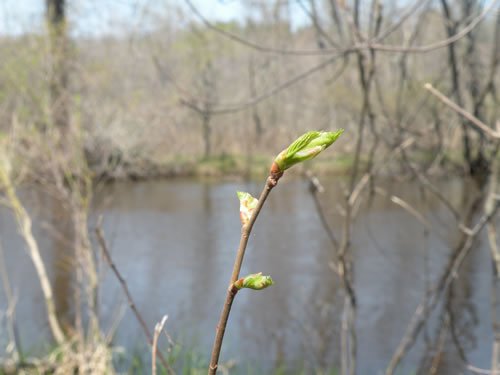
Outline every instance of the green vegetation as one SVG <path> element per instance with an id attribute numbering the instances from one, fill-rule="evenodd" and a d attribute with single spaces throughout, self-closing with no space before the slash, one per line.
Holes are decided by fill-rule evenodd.
<path id="1" fill-rule="evenodd" d="M 224 177 L 233 178 L 242 177 L 254 179 L 262 178 L 267 174 L 270 161 L 272 161 L 272 156 L 256 155 L 249 158 L 243 155 L 236 155 L 222 154 L 217 156 L 213 156 L 195 161 L 188 158 L 178 157 L 176 159 L 163 161 L 149 170 L 143 169 L 136 170 L 132 169 L 129 174 L 116 176 L 112 174 L 106 177 L 113 178 L 128 178 L 131 176 L 135 179 L 160 178 L 165 177 Z M 320 160 L 309 161 L 305 163 L 306 167 L 317 175 L 338 174 L 340 175 L 348 173 L 354 162 L 352 155 L 345 154 L 334 157 L 325 157 Z M 301 174 L 304 168 L 300 168 L 294 170 L 289 174 L 294 175 Z M 361 161 L 364 165 L 367 161 L 367 156 Z"/>

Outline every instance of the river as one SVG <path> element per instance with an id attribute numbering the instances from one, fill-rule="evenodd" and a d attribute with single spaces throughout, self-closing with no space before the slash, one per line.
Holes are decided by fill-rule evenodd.
<path id="1" fill-rule="evenodd" d="M 262 183 L 213 180 L 174 179 L 157 181 L 114 183 L 97 188 L 90 226 L 94 227 L 97 215 L 104 215 L 103 227 L 114 261 L 126 280 L 138 307 L 151 329 L 164 314 L 168 315 L 166 330 L 183 350 L 200 353 L 199 363 L 207 360 L 239 240 L 240 228 L 236 190 L 260 193 Z M 275 285 L 263 291 L 242 290 L 237 296 L 226 333 L 221 359 L 266 372 L 281 365 L 287 368 L 339 368 L 340 319 L 343 301 L 340 282 L 328 264 L 334 259 L 332 247 L 319 219 L 306 180 L 284 178 L 272 192 L 254 228 L 243 265 L 242 274 L 261 272 L 273 276 Z M 364 202 L 353 229 L 352 244 L 358 305 L 358 374 L 377 374 L 383 371 L 398 344 L 417 305 L 440 273 L 458 237 L 454 219 L 439 201 L 421 190 L 416 182 L 378 182 L 413 205 L 433 224 L 430 232 L 412 216 L 386 198 L 377 195 Z M 456 284 L 456 309 L 460 338 L 470 362 L 479 367 L 490 368 L 492 335 L 490 309 L 491 262 L 486 236 L 482 234 L 464 265 Z M 31 352 L 41 351 L 49 335 L 42 296 L 34 270 L 9 211 L 0 210 L 0 236 L 9 275 L 17 298 L 17 318 L 23 346 Z M 23 195 L 36 224 L 35 231 L 54 285 L 58 309 L 70 320 L 73 303 L 71 248 L 65 230 L 68 222 L 46 195 L 26 191 Z M 109 330 L 119 320 L 113 343 L 126 349 L 126 357 L 139 353 L 147 354 L 147 348 L 139 326 L 129 309 L 118 282 L 105 264 L 101 264 L 100 312 L 104 329 Z M 342 217 L 337 209 L 342 203 L 345 180 L 328 176 L 322 180 L 326 190 L 320 197 L 329 221 L 337 235 L 341 233 Z M 401 369 L 401 374 L 414 373 L 424 357 L 426 342 L 435 339 L 437 314 L 433 315 Z M 437 183 L 459 210 L 473 187 L 459 179 L 450 178 Z M 462 368 L 455 345 L 449 339 L 444 348 L 442 373 L 454 374 Z M 5 295 L 0 290 L 0 310 L 5 310 Z M 5 330 L 0 327 L 0 344 L 5 341 Z"/>

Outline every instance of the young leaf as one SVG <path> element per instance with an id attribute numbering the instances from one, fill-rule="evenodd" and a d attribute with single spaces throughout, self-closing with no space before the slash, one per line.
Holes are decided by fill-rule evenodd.
<path id="1" fill-rule="evenodd" d="M 249 275 L 243 278 L 238 279 L 233 285 L 239 290 L 243 288 L 247 288 L 255 290 L 259 290 L 264 289 L 274 284 L 274 282 L 270 276 L 263 276 L 261 271 L 258 273 Z"/>
<path id="2" fill-rule="evenodd" d="M 344 132 L 344 129 L 340 129 L 333 132 L 311 131 L 304 134 L 296 140 L 286 149 L 279 153 L 275 159 L 271 168 L 271 173 L 276 174 L 282 174 L 287 169 L 296 164 L 313 158 L 336 141 L 339 136 Z"/>
<path id="3" fill-rule="evenodd" d="M 247 224 L 258 203 L 258 199 L 255 198 L 246 192 L 236 192 L 240 202 L 240 219 L 243 225 Z"/>

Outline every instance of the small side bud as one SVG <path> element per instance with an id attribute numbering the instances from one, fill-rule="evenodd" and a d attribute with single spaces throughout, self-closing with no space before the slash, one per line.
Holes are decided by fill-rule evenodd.
<path id="1" fill-rule="evenodd" d="M 240 219 L 243 225 L 247 224 L 249 222 L 250 218 L 258 204 L 258 200 L 246 192 L 236 192 L 240 202 Z"/>
<path id="2" fill-rule="evenodd" d="M 296 140 L 287 148 L 278 154 L 274 161 L 270 171 L 271 175 L 281 174 L 287 169 L 296 164 L 313 158 L 336 141 L 339 136 L 344 132 L 344 129 L 340 129 L 334 132 L 311 131 L 304 134 Z"/>
<path id="3" fill-rule="evenodd" d="M 239 290 L 243 288 L 247 288 L 255 290 L 259 290 L 264 289 L 274 284 L 273 279 L 269 276 L 263 276 L 261 271 L 258 273 L 249 275 L 243 278 L 238 279 L 233 285 Z"/>

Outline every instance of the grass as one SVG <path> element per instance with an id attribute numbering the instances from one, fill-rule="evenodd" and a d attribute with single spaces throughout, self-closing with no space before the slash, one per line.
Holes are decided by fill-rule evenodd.
<path id="1" fill-rule="evenodd" d="M 337 368 L 333 367 L 329 369 L 311 369 L 305 366 L 305 362 L 302 360 L 295 361 L 292 364 L 276 363 L 273 368 L 259 364 L 258 360 L 238 361 L 230 359 L 226 362 L 220 364 L 223 366 L 229 366 L 228 373 L 232 375 L 305 375 L 309 374 L 324 375 L 336 375 L 340 373 Z M 197 344 L 189 344 L 192 346 L 187 346 L 183 344 L 176 343 L 169 352 L 164 353 L 169 363 L 175 370 L 177 375 L 206 375 L 209 359 L 206 352 L 200 348 Z M 121 352 L 115 355 L 114 365 L 118 372 L 122 374 L 137 375 L 151 373 L 151 368 L 149 347 L 145 344 L 139 344 L 131 353 Z M 158 362 L 158 375 L 168 374 Z"/>
<path id="2" fill-rule="evenodd" d="M 179 157 L 169 160 L 162 161 L 163 165 L 158 168 L 160 170 L 173 171 L 167 175 L 171 177 L 182 176 L 207 177 L 236 176 L 252 178 L 261 178 L 267 176 L 271 164 L 273 160 L 272 156 L 262 155 L 253 155 L 250 159 L 244 155 L 232 155 L 223 153 L 222 154 L 196 160 Z M 307 162 L 305 164 L 307 168 L 318 174 L 343 174 L 348 172 L 353 163 L 353 158 L 348 154 L 329 158 L 324 158 Z M 291 171 L 290 174 L 300 174 L 303 169 L 298 168 Z M 161 175 L 148 177 L 163 177 Z"/>

